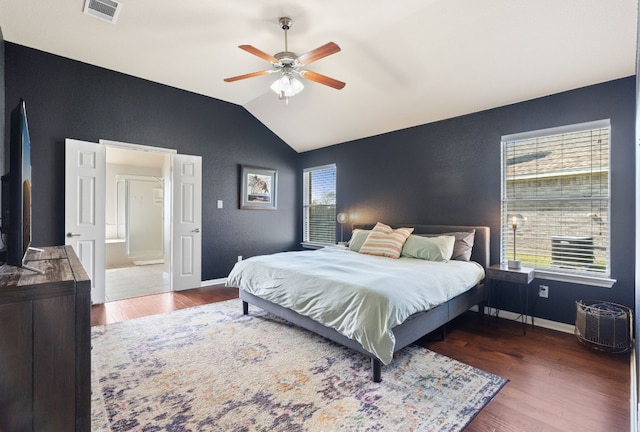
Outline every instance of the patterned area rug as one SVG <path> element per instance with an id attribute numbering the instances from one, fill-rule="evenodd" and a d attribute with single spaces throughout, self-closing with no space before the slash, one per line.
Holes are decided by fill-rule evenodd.
<path id="1" fill-rule="evenodd" d="M 370 361 L 361 355 L 251 307 L 249 316 L 242 316 L 240 300 L 231 300 L 130 321 L 92 328 L 92 419 L 94 431 L 337 431 L 458 431 L 464 428 L 504 385 L 506 380 L 417 346 L 410 346 L 397 353 L 392 363 L 382 368 L 382 383 L 372 383 L 370 376 Z"/>

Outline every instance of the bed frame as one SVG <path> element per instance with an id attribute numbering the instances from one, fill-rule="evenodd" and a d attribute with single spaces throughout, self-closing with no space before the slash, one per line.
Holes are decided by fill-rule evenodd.
<path id="1" fill-rule="evenodd" d="M 455 297 L 447 302 L 427 311 L 417 313 L 409 317 L 406 321 L 392 329 L 396 340 L 394 352 L 398 351 L 449 322 L 475 305 L 479 305 L 479 310 L 482 315 L 487 299 L 487 290 L 482 282 L 469 290 Z M 360 344 L 334 330 L 296 312 L 273 303 L 239 289 L 239 293 L 243 306 L 243 313 L 247 316 L 249 303 L 259 307 L 296 325 L 318 334 L 337 343 L 361 353 L 371 358 L 372 370 L 372 380 L 380 383 L 382 363 L 378 358 L 362 348 Z M 449 232 L 476 230 L 474 244 L 472 251 L 471 260 L 480 264 L 486 269 L 489 265 L 490 254 L 489 245 L 490 228 L 485 226 L 420 225 L 406 224 L 390 225 L 395 228 L 403 226 L 414 227 L 414 234 L 437 234 Z M 372 229 L 374 224 L 369 225 L 354 225 L 353 228 L 366 229 Z"/>

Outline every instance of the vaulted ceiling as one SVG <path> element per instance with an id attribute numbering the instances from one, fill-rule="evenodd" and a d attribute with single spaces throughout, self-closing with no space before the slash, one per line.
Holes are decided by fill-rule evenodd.
<path id="1" fill-rule="evenodd" d="M 83 13 L 83 0 L 0 0 L 0 26 L 5 40 L 105 68 L 241 105 L 294 149 L 301 152 L 560 92 L 635 74 L 637 0 L 437 0 L 307 0 L 303 1 L 225 0 L 185 0 L 170 2 L 151 0 L 124 0 L 116 24 Z M 308 69 L 348 83 L 341 91 L 304 79 L 305 89 L 285 103 L 269 87 L 276 77 L 272 74 L 226 84 L 224 78 L 271 68 L 271 64 L 237 47 L 247 43 L 271 55 L 284 50 L 284 34 L 277 21 L 282 16 L 292 17 L 293 24 L 288 33 L 288 49 L 300 55 L 333 40 L 343 50 L 311 64 Z"/>

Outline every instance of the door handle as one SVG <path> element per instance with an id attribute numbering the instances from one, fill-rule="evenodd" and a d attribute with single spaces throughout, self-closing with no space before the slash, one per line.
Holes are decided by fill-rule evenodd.
<path id="1" fill-rule="evenodd" d="M 82 235 L 80 234 L 75 233 L 69 232 L 65 235 L 70 238 L 73 237 L 78 237 Z"/>
<path id="2" fill-rule="evenodd" d="M 200 229 L 198 228 L 196 228 L 192 230 L 190 231 L 194 233 L 199 233 L 200 231 Z"/>

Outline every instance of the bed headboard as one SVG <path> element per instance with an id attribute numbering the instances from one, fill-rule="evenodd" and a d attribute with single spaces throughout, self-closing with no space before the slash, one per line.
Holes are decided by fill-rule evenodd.
<path id="1" fill-rule="evenodd" d="M 450 232 L 469 231 L 475 228 L 475 233 L 474 244 L 472 249 L 471 260 L 481 264 L 485 269 L 489 267 L 490 263 L 490 228 L 486 226 L 467 226 L 445 225 L 430 225 L 408 224 L 389 224 L 392 228 L 409 227 L 414 227 L 414 234 L 437 234 Z M 372 229 L 376 224 L 354 224 L 353 229 Z"/>

